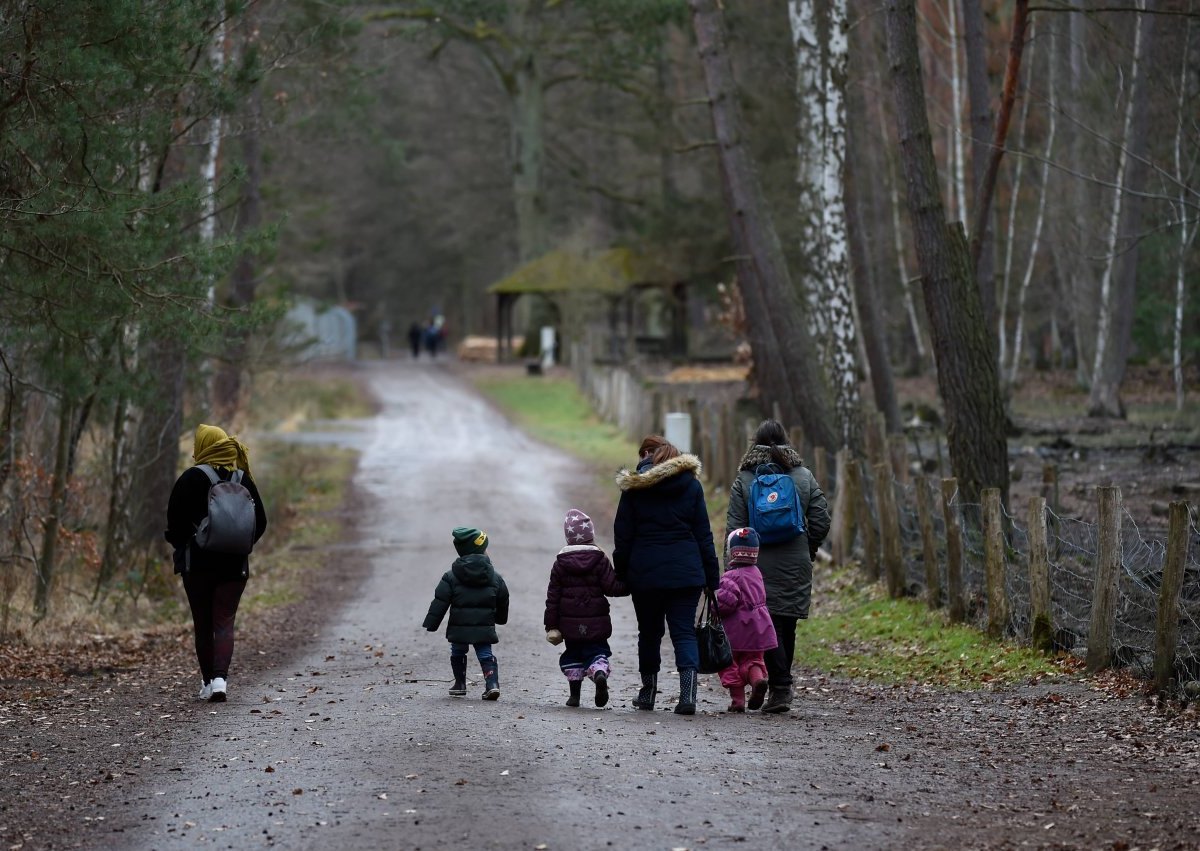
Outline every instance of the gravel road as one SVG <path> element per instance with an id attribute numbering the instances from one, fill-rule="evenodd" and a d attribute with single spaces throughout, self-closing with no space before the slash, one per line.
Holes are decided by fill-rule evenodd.
<path id="1" fill-rule="evenodd" d="M 700 713 L 688 719 L 668 711 L 677 691 L 666 661 L 662 712 L 635 712 L 628 706 L 637 686 L 634 618 L 628 599 L 614 602 L 613 700 L 603 710 L 592 707 L 589 683 L 581 709 L 565 708 L 566 686 L 540 625 L 548 570 L 562 541 L 561 517 L 573 505 L 604 518 L 593 470 L 524 436 L 448 370 L 431 364 L 394 364 L 367 370 L 382 410 L 360 436 L 358 540 L 331 552 L 330 559 L 359 559 L 366 572 L 358 588 L 281 667 L 232 676 L 228 704 L 191 703 L 181 692 L 146 711 L 144 757 L 96 822 L 54 847 L 162 849 L 194 847 L 318 849 L 839 848 L 1194 847 L 1195 721 L 1165 718 L 1079 681 L 1061 681 L 1001 692 L 952 696 L 916 687 L 897 689 L 860 686 L 804 675 L 794 712 L 777 716 L 723 714 L 727 699 L 715 677 L 702 678 Z M 420 627 L 436 582 L 453 559 L 450 529 L 478 524 L 491 534 L 490 554 L 512 591 L 512 615 L 498 645 L 502 694 L 499 702 L 483 702 L 475 663 L 468 698 L 449 698 L 448 644 Z M 599 545 L 612 546 L 603 522 Z"/>

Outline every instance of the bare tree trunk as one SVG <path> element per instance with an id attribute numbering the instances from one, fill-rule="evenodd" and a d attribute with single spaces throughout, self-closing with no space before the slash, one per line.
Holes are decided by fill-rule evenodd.
<path id="1" fill-rule="evenodd" d="M 1003 378 L 1005 365 L 1009 360 L 1007 346 L 1007 327 L 1009 298 L 1012 285 L 1012 268 L 1015 249 L 1019 204 L 1025 161 L 1025 156 L 1017 157 L 1011 185 L 1003 268 L 1000 274 L 1000 295 L 996 320 L 998 347 L 998 361 Z M 1018 149 L 1024 152 L 1030 105 L 1030 97 L 1023 100 L 1018 132 Z"/>
<path id="2" fill-rule="evenodd" d="M 940 394 L 945 407 L 948 443 L 953 469 L 966 501 L 977 502 L 983 487 L 998 487 L 1007 502 L 1008 465 L 1003 404 L 998 378 L 993 337 L 984 321 L 982 305 L 961 227 L 947 225 L 939 190 L 938 172 L 933 152 L 920 64 L 914 0 L 885 0 L 885 14 L 888 55 L 891 67 L 898 137 L 908 192 L 908 203 L 922 275 L 926 309 L 932 331 Z"/>
<path id="3" fill-rule="evenodd" d="M 262 84 L 259 80 L 249 92 L 247 121 L 242 136 L 242 151 L 245 174 L 235 228 L 239 238 L 250 239 L 262 224 L 261 191 L 263 163 L 261 137 L 262 105 Z M 240 407 L 243 365 L 247 362 L 247 344 L 245 332 L 235 328 L 230 334 L 225 357 L 218 365 L 213 384 L 213 408 L 217 421 L 229 424 Z M 255 252 L 245 249 L 239 257 L 231 274 L 229 306 L 243 312 L 254 302 L 258 283 L 258 258 Z M 247 25 L 252 32 L 255 28 L 254 12 L 248 12 Z"/>
<path id="4" fill-rule="evenodd" d="M 993 132 L 987 65 L 987 44 L 981 0 L 961 0 L 967 75 L 967 85 L 970 108 L 972 178 L 973 189 L 972 203 L 978 205 L 981 200 L 981 189 L 986 174 Z M 976 273 L 981 291 L 985 316 L 989 328 L 997 327 L 996 319 L 994 242 L 991 217 L 985 219 L 984 229 L 980 235 L 980 255 Z M 963 220 L 968 220 L 964 211 Z"/>
<path id="5" fill-rule="evenodd" d="M 956 219 L 966 221 L 967 213 L 965 167 L 966 158 L 963 141 L 962 94 L 962 75 L 960 69 L 960 50 L 959 46 L 960 30 L 956 8 L 957 0 L 946 0 L 948 42 L 951 64 L 952 127 L 950 129 L 948 141 L 953 163 L 952 175 L 953 191 L 952 196 L 955 202 L 954 215 Z M 964 5 L 970 0 L 963 0 Z"/>
<path id="6" fill-rule="evenodd" d="M 766 361 L 775 364 L 767 376 L 772 385 L 764 388 L 779 404 L 789 422 L 799 422 L 812 445 L 841 446 L 825 380 L 819 368 L 814 341 L 800 329 L 807 328 L 797 291 L 792 284 L 779 239 L 741 130 L 743 125 L 729 57 L 723 14 L 713 0 L 689 0 L 710 103 L 728 212 L 739 255 L 737 266 L 739 281 L 746 299 L 747 318 L 764 348 L 754 350 L 756 368 Z"/>
<path id="7" fill-rule="evenodd" d="M 1179 188 L 1179 203 L 1176 208 L 1176 215 L 1180 220 L 1180 235 L 1176 271 L 1175 311 L 1173 322 L 1173 372 L 1177 411 L 1182 411 L 1185 403 L 1185 388 L 1182 353 L 1184 312 L 1186 303 L 1186 271 L 1188 251 L 1197 231 L 1200 227 L 1200 218 L 1194 218 L 1187 201 L 1188 192 L 1181 151 L 1185 128 L 1185 106 L 1188 86 L 1191 22 L 1187 21 L 1184 25 L 1182 38 L 1181 67 L 1178 85 L 1179 92 L 1176 128 L 1173 150 L 1174 176 Z M 1189 1 L 1188 12 L 1193 7 Z"/>
<path id="8" fill-rule="evenodd" d="M 537 42 L 534 31 L 538 24 L 536 12 L 532 9 L 530 0 L 516 0 L 510 5 L 509 15 L 517 51 L 514 56 L 511 131 L 511 154 L 517 233 L 518 257 L 521 263 L 534 259 L 548 250 L 548 220 L 544 186 L 545 132 L 545 82 L 535 46 Z"/>
<path id="9" fill-rule="evenodd" d="M 1095 283 L 1089 264 L 1086 260 L 1079 216 L 1082 211 L 1089 209 L 1089 185 L 1084 179 L 1067 177 L 1069 183 L 1065 193 L 1069 199 L 1058 243 L 1067 245 L 1066 268 L 1070 277 L 1071 304 L 1076 356 L 1076 372 L 1078 385 L 1088 386 L 1094 354 L 1094 332 L 1098 319 Z M 1085 85 L 1088 76 L 1084 68 L 1089 26 L 1086 11 L 1075 10 L 1062 13 L 1067 17 L 1066 33 L 1059 32 L 1059 39 L 1066 39 L 1059 52 L 1066 62 L 1067 78 L 1063 90 L 1071 100 L 1068 106 L 1072 114 L 1083 115 L 1087 112 Z M 1078 163 L 1084 160 L 1084 138 L 1078 127 L 1074 128 L 1067 141 L 1068 161 Z"/>
<path id="10" fill-rule="evenodd" d="M 1139 236 L 1143 190 L 1147 171 L 1145 162 L 1149 139 L 1148 57 L 1152 55 L 1157 15 L 1140 13 L 1136 26 L 1128 95 L 1108 240 L 1107 263 L 1101 280 L 1099 318 L 1088 410 L 1090 416 L 1124 418 L 1125 409 L 1119 394 L 1128 356 L 1136 291 Z M 1136 5 L 1153 13 L 1157 8 L 1157 0 L 1147 0 Z"/>
<path id="11" fill-rule="evenodd" d="M 44 521 L 42 542 L 37 563 L 37 580 L 34 603 L 35 621 L 41 621 L 47 615 L 50 595 L 56 574 L 58 541 L 66 499 L 73 413 L 72 407 L 66 400 L 60 400 L 55 446 L 55 458 L 46 517 Z"/>
<path id="12" fill-rule="evenodd" d="M 1026 296 L 1033 277 L 1043 229 L 1052 157 L 1057 125 L 1058 98 L 1057 89 L 1057 66 L 1052 56 L 1048 55 L 1048 129 L 1042 164 L 1038 205 L 1025 273 L 1020 285 L 1017 302 L 1017 318 L 1013 336 L 1011 366 L 1008 375 L 1008 383 L 1015 384 L 1018 380 L 1023 342 Z"/>
<path id="13" fill-rule="evenodd" d="M 790 1 L 789 12 L 796 56 L 798 119 L 797 145 L 800 246 L 808 273 L 801 286 L 808 299 L 811 332 L 817 340 L 824 340 L 822 364 L 832 380 L 841 446 L 857 446 L 861 439 L 857 344 L 853 291 L 850 287 L 845 205 L 843 195 L 846 141 L 845 85 L 847 70 L 846 0 Z"/>

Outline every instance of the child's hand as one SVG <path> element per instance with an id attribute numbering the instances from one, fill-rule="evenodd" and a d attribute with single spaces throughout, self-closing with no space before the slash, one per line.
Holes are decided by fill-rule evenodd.
<path id="1" fill-rule="evenodd" d="M 559 645 L 563 640 L 562 633 L 556 629 L 547 630 L 546 636 L 546 640 L 553 645 Z"/>

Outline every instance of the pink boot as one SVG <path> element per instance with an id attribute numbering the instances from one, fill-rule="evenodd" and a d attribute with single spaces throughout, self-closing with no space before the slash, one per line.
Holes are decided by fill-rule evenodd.
<path id="1" fill-rule="evenodd" d="M 744 686 L 737 686 L 728 688 L 731 695 L 731 703 L 727 711 L 733 713 L 740 713 L 745 712 L 746 707 Z"/>

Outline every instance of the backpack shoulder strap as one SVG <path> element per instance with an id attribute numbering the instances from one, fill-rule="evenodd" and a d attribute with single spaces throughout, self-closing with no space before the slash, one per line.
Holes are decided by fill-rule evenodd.
<path id="1" fill-rule="evenodd" d="M 207 464 L 203 464 L 201 465 L 196 465 L 196 468 L 202 471 L 210 479 L 210 484 L 214 485 L 220 481 L 220 477 L 212 466 Z"/>
<path id="2" fill-rule="evenodd" d="M 229 480 L 230 482 L 238 484 L 242 484 L 243 477 L 244 475 L 244 471 L 237 469 L 233 471 L 233 472 Z"/>

